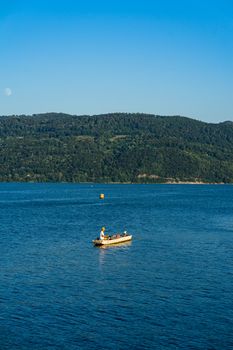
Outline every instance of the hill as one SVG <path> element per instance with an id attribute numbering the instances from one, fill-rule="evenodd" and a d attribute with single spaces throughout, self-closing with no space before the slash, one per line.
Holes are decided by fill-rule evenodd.
<path id="1" fill-rule="evenodd" d="M 75 116 L 59 113 L 49 113 L 29 116 L 0 116 L 0 181 L 27 181 L 108 182 L 205 182 L 233 183 L 233 122 L 227 122 L 216 124 L 206 123 L 188 118 L 177 116 L 158 116 L 143 114 L 133 114 L 119 113 L 89 116 Z"/>

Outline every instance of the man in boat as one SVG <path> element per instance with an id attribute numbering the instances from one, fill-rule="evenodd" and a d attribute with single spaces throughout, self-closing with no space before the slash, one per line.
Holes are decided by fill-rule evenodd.
<path id="1" fill-rule="evenodd" d="M 106 239 L 105 238 L 104 231 L 105 233 L 105 227 L 102 227 L 100 234 L 100 235 L 99 239 L 102 240 Z"/>

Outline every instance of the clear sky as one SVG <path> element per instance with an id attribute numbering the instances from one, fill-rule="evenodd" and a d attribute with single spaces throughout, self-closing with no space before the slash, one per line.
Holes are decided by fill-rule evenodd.
<path id="1" fill-rule="evenodd" d="M 21 114 L 28 114 L 53 111 L 75 114 L 96 114 L 110 112 L 141 112 L 165 115 L 182 115 L 210 122 L 217 122 L 225 120 L 233 120 L 233 0 L 10 0 L 0 1 L 0 115 Z"/>

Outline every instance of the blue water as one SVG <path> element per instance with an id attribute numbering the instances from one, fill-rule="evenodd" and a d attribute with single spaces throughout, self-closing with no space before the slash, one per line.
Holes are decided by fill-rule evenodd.
<path id="1" fill-rule="evenodd" d="M 208 185 L 95 185 L 49 184 L 0 184 L 0 349 L 201 349 L 233 349 L 233 187 Z M 104 249 L 92 247 L 91 242 L 104 224 L 109 233 L 126 230 L 133 234 L 133 243 Z M 105 200 L 99 200 L 99 193 L 105 193 Z"/>

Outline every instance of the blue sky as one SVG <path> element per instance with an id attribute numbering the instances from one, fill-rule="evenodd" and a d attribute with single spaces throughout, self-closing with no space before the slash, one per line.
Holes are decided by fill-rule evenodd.
<path id="1" fill-rule="evenodd" d="M 229 0 L 123 0 L 11 0 L 0 3 L 0 115 L 21 114 L 28 114 L 53 111 L 75 114 L 96 114 L 110 112 L 141 112 L 165 115 L 183 115 L 210 122 L 216 122 L 233 119 L 233 2 Z"/>

